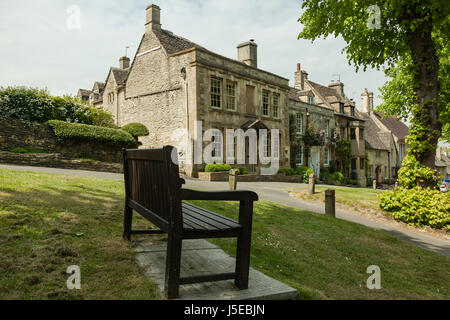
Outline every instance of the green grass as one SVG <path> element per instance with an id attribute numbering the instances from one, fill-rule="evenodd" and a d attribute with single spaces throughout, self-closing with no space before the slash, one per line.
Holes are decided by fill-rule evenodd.
<path id="1" fill-rule="evenodd" d="M 308 190 L 300 190 L 292 189 L 288 191 L 292 193 L 298 197 L 305 200 L 320 200 L 324 201 L 325 194 L 325 190 L 330 189 L 335 189 L 335 194 L 336 202 L 339 203 L 356 208 L 367 208 L 371 209 L 380 210 L 378 203 L 377 195 L 384 191 L 365 188 L 357 188 L 334 186 L 315 186 L 315 195 L 309 195 Z"/>
<path id="2" fill-rule="evenodd" d="M 143 276 L 143 272 L 136 264 L 131 245 L 121 240 L 123 203 L 123 183 L 118 181 L 101 180 L 71 176 L 0 170 L 0 299 L 157 299 L 158 295 L 155 285 Z M 68 290 L 65 283 L 69 276 L 65 270 L 71 265 L 79 265 L 81 270 L 81 290 Z"/>
<path id="3" fill-rule="evenodd" d="M 123 182 L 118 181 L 49 174 L 0 170 L 0 299 L 158 299 L 156 285 L 146 279 L 134 260 L 133 245 L 122 241 Z M 450 283 L 450 258 L 417 247 L 381 232 L 356 224 L 264 201 L 258 201 L 255 205 L 251 265 L 264 273 L 298 289 L 302 299 L 448 299 Z M 199 205 L 230 217 L 237 218 L 238 204 L 233 202 L 218 202 L 194 201 Z M 66 283 L 68 276 L 65 272 L 67 267 L 74 264 L 81 267 L 81 290 L 67 290 Z M 368 265 L 378 265 L 381 269 L 382 290 L 369 290 L 366 286 Z M 235 253 L 235 240 L 219 239 L 213 241 L 231 254 Z M 148 224 L 142 219 L 135 219 L 138 229 Z"/>

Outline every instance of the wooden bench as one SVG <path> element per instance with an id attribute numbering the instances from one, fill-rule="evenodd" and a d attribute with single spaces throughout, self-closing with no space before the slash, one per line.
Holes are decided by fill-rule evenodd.
<path id="1" fill-rule="evenodd" d="M 234 279 L 236 286 L 240 289 L 248 289 L 248 283 L 253 207 L 253 202 L 258 200 L 257 194 L 251 191 L 213 191 L 205 192 L 180 188 L 185 182 L 179 176 L 179 172 L 176 149 L 170 145 L 160 149 L 123 150 L 125 187 L 126 197 L 125 202 L 123 238 L 127 240 L 134 234 L 145 234 L 168 233 L 165 280 L 165 294 L 168 299 L 179 297 L 179 285 L 204 282 Z M 180 264 L 183 239 L 229 238 L 237 237 L 236 267 L 234 272 L 208 275 L 196 275 L 180 279 Z M 215 200 L 240 201 L 239 222 L 183 201 L 184 200 Z M 132 216 L 133 210 L 159 228 L 158 230 L 132 230 Z"/>

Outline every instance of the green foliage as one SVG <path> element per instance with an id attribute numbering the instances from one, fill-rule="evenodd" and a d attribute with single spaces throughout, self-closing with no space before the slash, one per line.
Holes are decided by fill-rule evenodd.
<path id="1" fill-rule="evenodd" d="M 224 171 L 229 172 L 227 171 L 231 170 L 231 166 L 228 164 L 207 164 L 205 167 L 205 172 L 220 172 Z"/>
<path id="2" fill-rule="evenodd" d="M 285 174 L 287 176 L 295 175 L 296 173 L 296 171 L 292 168 L 289 168 L 285 169 L 279 169 L 278 172 L 280 174 Z"/>
<path id="3" fill-rule="evenodd" d="M 357 180 L 351 179 L 349 179 L 348 182 L 350 184 L 357 186 L 358 184 Z"/>
<path id="4" fill-rule="evenodd" d="M 330 174 L 330 179 L 335 183 L 339 184 L 343 182 L 344 180 L 344 176 L 341 172 L 337 171 L 335 172 Z"/>
<path id="5" fill-rule="evenodd" d="M 370 164 L 368 153 L 365 153 L 365 176 L 367 180 L 369 178 L 369 174 Z"/>
<path id="6" fill-rule="evenodd" d="M 244 167 L 238 167 L 240 168 L 236 168 L 238 169 L 238 173 L 239 175 L 243 175 L 248 174 L 248 170 Z"/>
<path id="7" fill-rule="evenodd" d="M 335 150 L 337 159 L 341 160 L 343 164 L 343 169 L 345 176 L 349 177 L 348 176 L 350 172 L 351 154 L 351 141 L 348 139 L 341 139 L 336 142 L 336 146 Z"/>
<path id="8" fill-rule="evenodd" d="M 10 87 L 6 88 L 0 87 L 0 114 L 5 117 L 14 118 L 29 122 L 36 122 L 43 123 L 49 120 L 59 120 L 68 122 L 89 124 L 110 127 L 114 125 L 112 115 L 100 109 L 85 104 L 75 98 L 69 96 L 57 97 L 52 96 L 45 90 L 35 88 L 17 87 Z"/>
<path id="9" fill-rule="evenodd" d="M 308 169 L 308 167 L 306 166 L 297 166 L 295 169 L 296 174 L 301 176 L 303 177 L 305 173 Z"/>
<path id="10" fill-rule="evenodd" d="M 15 147 L 9 150 L 10 153 L 40 153 L 42 152 L 38 149 L 32 146 L 27 146 L 23 147 Z"/>
<path id="11" fill-rule="evenodd" d="M 123 130 L 76 123 L 72 123 L 56 120 L 51 120 L 46 123 L 53 129 L 59 143 L 63 143 L 67 141 L 80 142 L 96 142 L 118 147 L 129 148 L 133 148 L 137 146 L 136 140 L 128 133 Z"/>
<path id="12" fill-rule="evenodd" d="M 402 167 L 398 170 L 398 178 L 400 185 L 408 189 L 411 189 L 417 186 L 422 187 L 426 187 L 437 188 L 440 180 L 440 177 L 438 171 L 429 168 L 421 164 L 417 161 L 413 155 L 409 154 L 404 159 L 402 163 Z"/>
<path id="13" fill-rule="evenodd" d="M 121 129 L 131 134 L 135 138 L 143 136 L 148 136 L 149 134 L 149 132 L 146 126 L 142 124 L 138 123 L 130 123 L 128 124 L 123 126 Z"/>
<path id="14" fill-rule="evenodd" d="M 303 177 L 303 182 L 308 182 L 309 180 L 309 176 L 314 173 L 313 169 L 309 168 L 304 172 Z"/>
<path id="15" fill-rule="evenodd" d="M 324 181 L 328 181 L 330 177 L 330 172 L 328 168 L 329 167 L 320 167 L 320 179 Z"/>
<path id="16" fill-rule="evenodd" d="M 434 228 L 443 228 L 450 233 L 450 198 L 447 194 L 428 188 L 415 187 L 411 189 L 401 188 L 397 188 L 392 191 L 387 191 L 379 195 L 379 203 L 381 208 L 394 218 L 416 227 L 430 226 Z"/>

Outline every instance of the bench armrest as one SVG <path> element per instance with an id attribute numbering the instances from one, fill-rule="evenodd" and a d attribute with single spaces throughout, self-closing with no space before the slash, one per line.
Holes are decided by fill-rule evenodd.
<path id="1" fill-rule="evenodd" d="M 181 178 L 179 178 L 180 184 L 182 185 L 186 184 L 185 179 Z"/>
<path id="2" fill-rule="evenodd" d="M 242 190 L 224 191 L 200 191 L 189 189 L 181 189 L 181 200 L 213 200 L 236 201 L 244 201 L 248 200 L 253 201 L 258 201 L 258 196 L 255 192 L 251 191 Z"/>

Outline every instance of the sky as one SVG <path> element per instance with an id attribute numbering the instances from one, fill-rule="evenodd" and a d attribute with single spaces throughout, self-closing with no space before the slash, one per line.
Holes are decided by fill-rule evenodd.
<path id="1" fill-rule="evenodd" d="M 344 90 L 347 96 L 354 99 L 359 109 L 361 102 L 361 94 L 365 88 L 374 92 L 375 105 L 381 102 L 378 89 L 387 80 L 382 71 L 370 69 L 356 73 L 355 67 L 348 64 L 346 57 L 342 52 L 345 42 L 340 38 L 319 39 L 314 42 L 296 39 L 303 26 L 297 21 L 301 14 L 301 0 L 210 0 L 206 1 L 180 0 L 90 0 L 0 0 L 0 87 L 17 85 L 46 88 L 54 95 L 76 94 L 79 88 L 91 89 L 95 81 L 105 82 L 109 67 L 119 65 L 119 57 L 126 54 L 132 59 L 145 29 L 145 9 L 151 2 L 160 6 L 162 27 L 226 57 L 237 59 L 237 45 L 253 38 L 258 45 L 258 67 L 289 79 L 292 86 L 297 63 L 301 63 L 302 68 L 308 72 L 310 80 L 326 85 L 339 78 L 344 84 Z M 79 8 L 79 29 L 76 22 L 73 7 Z"/>

